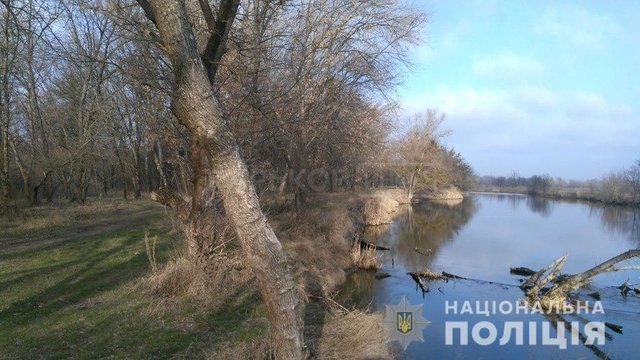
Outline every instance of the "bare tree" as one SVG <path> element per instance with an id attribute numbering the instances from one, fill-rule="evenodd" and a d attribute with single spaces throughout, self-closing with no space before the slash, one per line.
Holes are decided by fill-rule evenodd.
<path id="1" fill-rule="evenodd" d="M 225 122 L 217 99 L 211 87 L 211 82 L 215 76 L 217 63 L 224 52 L 225 42 L 239 6 L 238 1 L 224 1 L 219 4 L 217 17 L 213 18 L 208 2 L 200 1 L 200 5 L 211 34 L 202 53 L 198 47 L 185 2 L 177 0 L 163 1 L 138 0 L 149 20 L 155 24 L 167 56 L 173 66 L 174 90 L 172 97 L 172 107 L 174 115 L 191 133 L 194 144 L 202 149 L 222 195 L 225 207 L 234 226 L 247 261 L 256 276 L 261 293 L 266 305 L 271 324 L 272 344 L 277 359 L 302 359 L 302 339 L 301 300 L 281 245 L 262 212 L 246 166 L 240 155 L 238 143 Z"/>
<path id="2" fill-rule="evenodd" d="M 632 199 L 636 203 L 640 202 L 640 159 L 635 161 L 635 162 L 626 172 L 626 176 L 628 184 L 629 183 Z"/>
<path id="3" fill-rule="evenodd" d="M 449 133 L 441 130 L 441 126 L 446 116 L 434 109 L 429 109 L 423 114 L 417 114 L 414 119 L 414 124 L 405 134 L 392 145 L 391 150 L 390 165 L 399 175 L 407 192 L 407 196 L 411 200 L 418 189 L 427 186 L 436 186 L 448 182 L 444 153 L 439 141 Z"/>
<path id="4" fill-rule="evenodd" d="M 3 6 L 2 17 L 2 38 L 0 44 L 1 48 L 0 69 L 0 147 L 1 154 L 0 165 L 0 190 L 3 202 L 9 199 L 11 191 L 10 143 L 11 122 L 12 118 L 11 114 L 12 100 L 14 94 L 13 89 L 16 62 L 19 45 L 18 38 L 20 29 L 13 0 L 6 0 L 1 2 Z"/>

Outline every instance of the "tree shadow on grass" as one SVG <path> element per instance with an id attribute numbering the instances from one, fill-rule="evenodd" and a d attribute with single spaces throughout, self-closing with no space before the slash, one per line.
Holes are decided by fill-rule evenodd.
<path id="1" fill-rule="evenodd" d="M 125 257 L 117 264 L 102 264 L 114 256 L 122 253 L 127 249 L 141 240 L 133 236 L 129 236 L 117 246 L 103 251 L 91 247 L 87 244 L 85 252 L 78 256 L 79 260 L 70 262 L 81 266 L 81 268 L 69 274 L 53 285 L 36 294 L 14 303 L 0 312 L 0 328 L 9 328 L 23 326 L 31 322 L 49 315 L 67 306 L 115 288 L 139 276 L 140 272 L 133 271 L 136 267 L 141 268 L 146 260 L 146 254 L 140 253 L 129 258 Z M 38 276 L 46 276 L 60 266 L 56 265 L 51 268 L 46 268 L 39 272 Z"/>
<path id="2" fill-rule="evenodd" d="M 87 238 L 93 238 L 113 234 L 128 229 L 134 229 L 144 227 L 148 227 L 153 224 L 154 228 L 159 226 L 164 228 L 164 224 L 159 224 L 156 218 L 156 214 L 149 210 L 139 212 L 129 211 L 122 215 L 123 219 L 115 217 L 108 217 L 102 220 L 80 225 L 76 224 L 69 225 L 48 229 L 47 232 L 39 232 L 33 235 L 12 239 L 0 238 L 0 258 L 4 260 L 20 259 L 34 254 L 58 249 L 65 246 L 76 246 L 85 244 Z"/>
<path id="3" fill-rule="evenodd" d="M 320 339 L 322 335 L 325 323 L 326 316 L 329 310 L 326 303 L 322 299 L 322 287 L 320 279 L 310 271 L 306 271 L 304 276 L 305 288 L 310 294 L 310 300 L 305 304 L 303 317 L 304 323 L 304 338 L 307 355 L 315 359 L 318 355 Z"/>

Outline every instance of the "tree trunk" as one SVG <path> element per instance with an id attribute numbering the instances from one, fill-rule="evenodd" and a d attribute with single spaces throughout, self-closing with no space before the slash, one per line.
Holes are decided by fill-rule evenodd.
<path id="1" fill-rule="evenodd" d="M 140 174 L 141 170 L 140 151 L 136 144 L 132 149 L 133 161 L 134 166 L 132 170 L 131 179 L 132 184 L 134 193 L 134 199 L 138 199 L 141 198 L 142 186 L 142 178 Z"/>
<path id="2" fill-rule="evenodd" d="M 411 201 L 412 201 L 413 197 L 414 197 L 416 173 L 412 173 L 410 176 L 408 183 L 407 194 L 408 200 Z"/>
<path id="3" fill-rule="evenodd" d="M 154 152 L 154 161 L 156 165 L 156 167 L 160 177 L 161 185 L 164 189 L 168 187 L 168 183 L 165 172 L 164 171 L 164 164 L 162 148 L 161 143 L 159 139 L 157 139 L 156 143 L 157 148 L 157 152 Z"/>
<path id="4" fill-rule="evenodd" d="M 10 194 L 10 179 L 11 181 L 9 162 L 9 140 L 10 118 L 10 97 L 9 88 L 10 64 L 11 62 L 9 49 L 3 49 L 2 54 L 1 74 L 0 75 L 2 82 L 0 89 L 0 143 L 2 152 L 0 162 L 1 166 L 0 173 L 0 196 L 5 202 L 9 200 Z M 5 11 L 3 20 L 4 24 L 3 38 L 3 42 L 5 46 L 9 47 L 11 43 L 11 39 L 10 24 L 12 20 L 10 11 Z M 9 0 L 7 7 L 11 5 Z"/>
<path id="5" fill-rule="evenodd" d="M 289 173 L 290 171 L 288 165 L 287 165 L 285 169 L 284 175 L 282 177 L 279 184 L 278 190 L 278 194 L 279 196 L 283 196 L 285 192 L 288 180 Z"/>
<path id="6" fill-rule="evenodd" d="M 553 286 L 545 296 L 551 297 L 558 296 L 562 296 L 572 289 L 580 287 L 587 283 L 589 279 L 603 272 L 614 271 L 621 270 L 614 268 L 618 263 L 635 257 L 640 257 L 640 249 L 632 249 L 634 250 L 629 250 L 610 259 L 586 271 L 569 277 L 569 278 L 562 282 Z"/>
<path id="7" fill-rule="evenodd" d="M 191 205 L 188 217 L 186 221 L 187 253 L 191 258 L 197 260 L 205 258 L 205 254 L 202 253 L 205 248 L 203 241 L 207 236 L 213 234 L 201 234 L 200 227 L 201 220 L 204 215 L 204 195 L 206 187 L 206 177 L 203 151 L 197 143 L 193 143 L 191 147 L 190 162 L 193 170 L 192 193 Z"/>
<path id="8" fill-rule="evenodd" d="M 281 245 L 263 214 L 246 166 L 240 156 L 237 141 L 226 125 L 216 98 L 210 86 L 208 74 L 200 57 L 196 41 L 189 22 L 184 2 L 177 0 L 138 0 L 147 15 L 158 27 L 167 54 L 172 64 L 175 80 L 171 109 L 181 123 L 189 129 L 195 141 L 202 145 L 224 202 L 224 206 L 235 229 L 245 257 L 256 277 L 271 325 L 271 338 L 274 354 L 277 359 L 302 359 L 302 336 L 301 299 Z"/>

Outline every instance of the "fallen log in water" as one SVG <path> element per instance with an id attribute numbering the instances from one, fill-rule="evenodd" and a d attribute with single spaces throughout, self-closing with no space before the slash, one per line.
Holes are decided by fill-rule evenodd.
<path id="1" fill-rule="evenodd" d="M 620 334 L 623 334 L 622 330 L 623 326 L 616 324 L 608 322 L 605 322 L 605 326 L 612 330 L 613 331 Z"/>
<path id="2" fill-rule="evenodd" d="M 537 272 L 527 267 L 511 267 L 509 272 L 513 275 L 523 276 L 527 276 L 528 277 L 533 275 Z"/>
<path id="3" fill-rule="evenodd" d="M 360 247 L 363 249 L 367 249 L 384 250 L 390 250 L 390 248 L 376 245 L 363 240 L 359 240 Z"/>
<path id="4" fill-rule="evenodd" d="M 425 249 L 417 247 L 415 247 L 414 251 L 422 255 L 427 256 L 431 256 L 433 251 L 431 250 L 433 249 Z"/>
<path id="5" fill-rule="evenodd" d="M 629 279 L 617 288 L 621 291 L 621 295 L 623 296 L 627 296 L 628 293 L 631 288 L 630 288 L 628 283 Z"/>
<path id="6" fill-rule="evenodd" d="M 547 301 L 563 301 L 570 291 L 581 287 L 588 283 L 591 278 L 604 272 L 628 270 L 640 270 L 640 267 L 633 266 L 627 267 L 616 267 L 621 262 L 636 257 L 640 257 L 640 249 L 635 249 L 627 251 L 612 258 L 584 272 L 573 275 L 560 277 L 560 272 L 566 261 L 567 255 L 560 257 L 537 272 L 524 282 L 520 287 L 526 292 L 529 297 Z M 624 296 L 630 289 L 626 281 L 620 288 Z M 555 283 L 548 291 L 540 292 L 550 282 Z"/>
<path id="7" fill-rule="evenodd" d="M 593 297 L 597 300 L 601 300 L 601 296 L 599 292 L 595 291 L 597 292 L 590 293 L 586 295 Z"/>
<path id="8" fill-rule="evenodd" d="M 469 280 L 473 280 L 471 279 L 453 274 L 443 271 L 442 274 L 444 276 L 448 279 L 452 279 Z M 492 283 L 493 282 L 487 281 L 486 282 L 488 283 Z M 482 281 L 481 279 L 480 281 Z"/>
<path id="9" fill-rule="evenodd" d="M 420 288 L 423 292 L 428 292 L 430 291 L 427 284 L 426 283 L 419 275 L 418 273 L 414 273 L 410 272 L 411 273 L 408 273 Z"/>
<path id="10" fill-rule="evenodd" d="M 408 273 L 412 278 L 424 292 L 429 292 L 428 283 L 429 281 L 444 280 L 448 280 L 452 276 L 456 276 L 445 272 L 439 273 L 434 272 L 428 269 L 421 272 L 410 272 Z"/>
<path id="11" fill-rule="evenodd" d="M 559 274 L 566 261 L 568 255 L 565 254 L 561 257 L 556 259 L 552 262 L 541 269 L 533 275 L 522 284 L 520 285 L 521 289 L 526 290 L 528 296 L 533 296 L 538 294 L 543 287 Z"/>

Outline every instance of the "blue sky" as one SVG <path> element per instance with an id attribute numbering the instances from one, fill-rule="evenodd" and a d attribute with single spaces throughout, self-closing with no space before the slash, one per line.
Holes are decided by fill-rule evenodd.
<path id="1" fill-rule="evenodd" d="M 424 31 L 425 44 L 412 50 L 413 69 L 407 73 L 404 85 L 399 89 L 399 97 L 406 116 L 433 107 L 447 114 L 445 127 L 454 131 L 444 141 L 454 147 L 468 159 L 480 175 L 507 175 L 514 171 L 526 176 L 541 173 L 576 179 L 594 178 L 628 166 L 640 156 L 640 9 L 638 1 L 549 1 L 433 0 L 416 5 L 431 12 L 431 18 Z"/>

